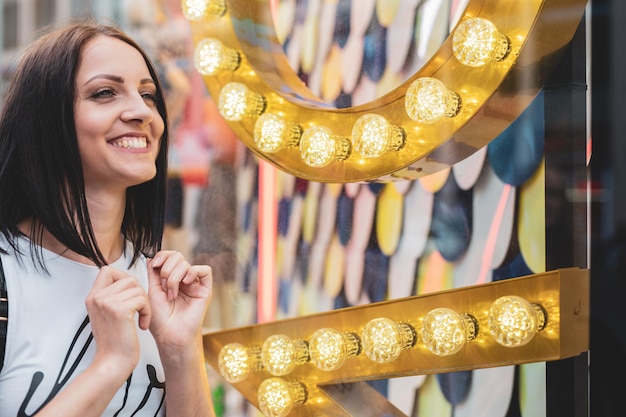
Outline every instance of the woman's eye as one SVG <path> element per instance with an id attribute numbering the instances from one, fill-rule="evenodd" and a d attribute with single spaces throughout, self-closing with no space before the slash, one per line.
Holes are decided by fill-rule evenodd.
<path id="1" fill-rule="evenodd" d="M 106 97 L 111 97 L 115 95 L 115 93 L 112 89 L 108 88 L 106 88 L 98 90 L 91 96 L 95 98 Z"/>
<path id="2" fill-rule="evenodd" d="M 157 100 L 157 96 L 155 93 L 151 92 L 146 92 L 141 94 L 144 99 L 153 103 L 155 103 Z"/>

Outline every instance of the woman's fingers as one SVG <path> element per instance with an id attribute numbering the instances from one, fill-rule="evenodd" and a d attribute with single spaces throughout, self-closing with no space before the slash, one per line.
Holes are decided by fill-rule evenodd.
<path id="1" fill-rule="evenodd" d="M 190 263 L 186 261 L 181 253 L 173 251 L 160 251 L 148 264 L 151 270 L 150 273 L 155 273 L 159 275 L 161 288 L 167 293 L 167 299 L 172 300 L 178 296 L 179 289 L 182 282 L 193 282 L 196 278 L 188 274 L 193 273 Z"/>
<path id="2" fill-rule="evenodd" d="M 136 314 L 139 314 L 139 325 L 143 330 L 148 328 L 151 316 L 151 308 L 145 290 L 139 283 L 136 278 L 123 272 L 107 266 L 100 269 L 91 291 L 88 296 L 86 302 L 94 314 L 98 311 L 109 316 L 108 320 L 117 316 L 130 321 L 134 320 Z"/>

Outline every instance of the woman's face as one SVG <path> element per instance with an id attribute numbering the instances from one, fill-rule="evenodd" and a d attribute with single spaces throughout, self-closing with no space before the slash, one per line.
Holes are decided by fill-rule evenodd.
<path id="1" fill-rule="evenodd" d="M 90 190 L 103 190 L 122 189 L 148 181 L 156 175 L 156 160 L 164 127 L 164 121 L 156 107 L 156 85 L 141 54 L 130 45 L 113 37 L 97 36 L 84 45 L 76 78 L 76 97 L 74 105 L 74 114 L 79 150 L 81 156 L 86 188 Z"/>

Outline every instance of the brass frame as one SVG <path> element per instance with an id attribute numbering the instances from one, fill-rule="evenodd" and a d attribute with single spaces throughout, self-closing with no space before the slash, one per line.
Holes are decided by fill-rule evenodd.
<path id="1" fill-rule="evenodd" d="M 280 333 L 295 339 L 300 338 L 305 340 L 320 327 L 331 327 L 339 331 L 359 333 L 363 326 L 372 318 L 383 317 L 409 324 L 418 329 L 422 319 L 432 308 L 449 307 L 460 313 L 470 314 L 478 320 L 479 333 L 475 340 L 469 342 L 455 355 L 440 357 L 433 354 L 418 340 L 415 346 L 405 351 L 393 362 L 382 364 L 374 363 L 362 353 L 358 357 L 347 359 L 342 368 L 332 371 L 321 371 L 310 363 L 298 366 L 294 371 L 282 378 L 296 380 L 305 383 L 309 396 L 305 404 L 294 409 L 290 416 L 330 415 L 335 416 L 365 416 L 358 403 L 366 404 L 370 410 L 384 410 L 392 415 L 400 415 L 389 402 L 362 383 L 369 380 L 483 368 L 555 360 L 576 356 L 589 349 L 589 269 L 568 268 L 558 270 L 484 284 L 395 300 L 336 310 L 312 315 L 210 333 L 204 336 L 205 355 L 209 364 L 219 373 L 218 357 L 221 350 L 226 344 L 237 342 L 249 347 L 260 347 L 268 336 Z M 492 339 L 486 327 L 489 306 L 497 298 L 505 295 L 517 295 L 542 306 L 547 314 L 547 324 L 527 345 L 511 348 L 503 347 Z M 257 389 L 261 382 L 272 375 L 264 371 L 253 372 L 246 380 L 232 385 L 253 405 L 258 406 Z"/>

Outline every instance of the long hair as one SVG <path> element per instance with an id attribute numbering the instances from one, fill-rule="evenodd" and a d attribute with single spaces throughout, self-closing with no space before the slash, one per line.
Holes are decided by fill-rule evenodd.
<path id="1" fill-rule="evenodd" d="M 154 179 L 127 189 L 126 207 L 121 234 L 134 244 L 133 264 L 142 253 L 150 256 L 160 249 L 164 224 L 168 140 L 167 117 L 162 88 L 156 71 L 145 51 L 130 37 L 113 25 L 106 25 L 91 21 L 78 21 L 44 34 L 29 47 L 22 57 L 8 88 L 0 119 L 0 231 L 12 247 L 17 250 L 17 238 L 23 235 L 17 226 L 26 219 L 34 219 L 31 231 L 31 253 L 45 269 L 41 244 L 45 229 L 69 249 L 88 258 L 100 267 L 107 263 L 97 244 L 89 214 L 85 194 L 85 187 L 74 119 L 75 81 L 83 46 L 95 36 L 110 36 L 126 42 L 141 53 L 156 84 L 157 92 L 156 108 L 166 124 L 156 162 L 157 173 Z"/>

